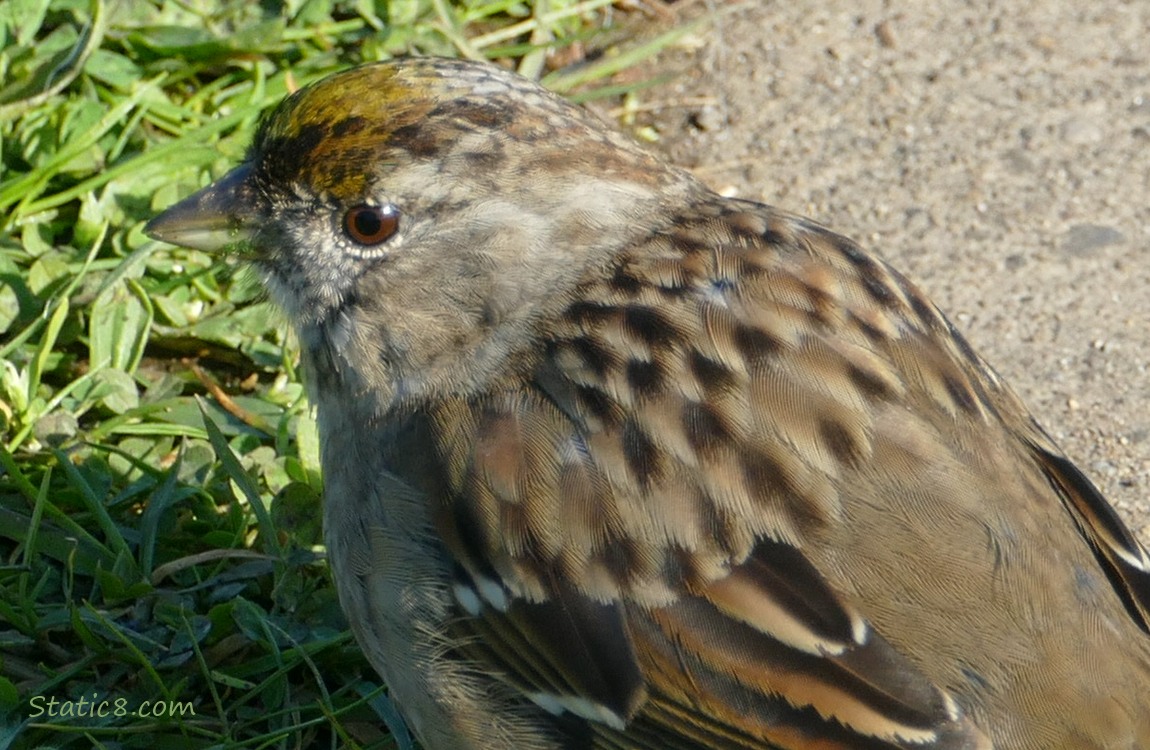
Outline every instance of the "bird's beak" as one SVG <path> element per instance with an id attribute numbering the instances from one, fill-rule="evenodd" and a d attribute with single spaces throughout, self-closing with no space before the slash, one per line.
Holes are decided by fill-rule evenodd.
<path id="1" fill-rule="evenodd" d="M 212 252 L 223 250 L 230 246 L 243 243 L 250 239 L 256 220 L 251 180 L 252 168 L 250 164 L 243 164 L 208 186 L 170 207 L 149 221 L 143 231 L 153 239 L 191 248 Z"/>

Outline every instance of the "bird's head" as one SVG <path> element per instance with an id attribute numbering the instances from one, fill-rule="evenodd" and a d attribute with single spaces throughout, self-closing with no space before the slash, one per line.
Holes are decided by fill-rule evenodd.
<path id="1" fill-rule="evenodd" d="M 589 267 L 605 266 L 613 251 L 658 229 L 660 210 L 695 185 L 681 172 L 668 167 L 588 113 L 527 80 L 488 64 L 430 58 L 412 58 L 363 66 L 329 76 L 290 95 L 261 122 L 245 161 L 224 177 L 155 217 L 144 230 L 155 239 L 207 250 L 235 249 L 252 261 L 271 294 L 299 331 L 305 349 L 334 337 L 370 338 L 393 367 L 423 371 L 448 350 L 474 351 L 522 332 L 524 322 L 574 286 Z"/>

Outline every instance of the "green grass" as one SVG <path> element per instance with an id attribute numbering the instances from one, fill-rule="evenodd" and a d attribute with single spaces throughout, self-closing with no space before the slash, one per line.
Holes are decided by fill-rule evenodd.
<path id="1" fill-rule="evenodd" d="M 0 519 L 0 747 L 136 748 L 411 747 L 393 708 L 346 630 L 319 546 L 321 486 L 315 426 L 297 376 L 294 343 L 248 273 L 219 258 L 150 241 L 140 231 L 147 218 L 224 172 L 241 157 L 260 113 L 294 87 L 359 62 L 412 53 L 497 58 L 535 76 L 546 72 L 549 51 L 587 50 L 584 64 L 544 75 L 547 85 L 582 97 L 617 92 L 609 76 L 675 40 L 685 29 L 673 28 L 639 43 L 626 30 L 627 15 L 607 0 L 394 0 L 299 0 L 253 4 L 247 0 L 4 0 L 0 5 Z M 163 715 L 142 715 L 141 708 L 158 704 Z"/>

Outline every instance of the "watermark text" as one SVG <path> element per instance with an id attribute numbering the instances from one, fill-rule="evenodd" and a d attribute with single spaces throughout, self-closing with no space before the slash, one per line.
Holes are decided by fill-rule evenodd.
<path id="1" fill-rule="evenodd" d="M 30 710 L 29 717 L 33 719 L 48 720 L 119 717 L 134 716 L 148 718 L 195 717 L 194 705 L 188 701 L 147 700 L 134 703 L 125 698 L 101 698 L 94 692 L 91 697 L 82 697 L 72 700 L 61 700 L 57 698 L 38 695 L 32 697 L 29 701 Z"/>

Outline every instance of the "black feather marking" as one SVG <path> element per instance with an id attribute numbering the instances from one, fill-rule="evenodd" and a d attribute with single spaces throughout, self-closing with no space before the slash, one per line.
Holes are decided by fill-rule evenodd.
<path id="1" fill-rule="evenodd" d="M 730 426 L 714 406 L 708 403 L 690 402 L 683 407 L 682 419 L 686 436 L 689 444 L 699 454 L 706 455 L 726 444 L 730 444 L 733 439 Z"/>
<path id="2" fill-rule="evenodd" d="M 709 394 L 726 392 L 737 387 L 738 381 L 735 373 L 722 364 L 711 359 L 696 350 L 692 350 L 688 357 L 688 363 L 695 378 Z"/>
<path id="3" fill-rule="evenodd" d="M 752 580 L 804 624 L 806 628 L 823 640 L 845 644 L 853 643 L 852 622 L 837 594 L 831 589 L 824 578 L 799 550 L 789 544 L 764 538 L 760 540 L 745 563 L 732 571 L 732 575 L 742 576 Z"/>
<path id="4" fill-rule="evenodd" d="M 782 349 L 782 345 L 777 339 L 761 329 L 752 326 L 740 325 L 734 329 L 734 342 L 745 362 L 753 363 L 776 354 Z"/>
<path id="5" fill-rule="evenodd" d="M 677 332 L 665 315 L 653 308 L 640 305 L 628 305 L 623 310 L 623 327 L 630 333 L 638 338 L 653 350 L 672 346 L 678 337 Z"/>
<path id="6" fill-rule="evenodd" d="M 820 436 L 827 447 L 839 462 L 847 466 L 855 466 L 862 454 L 862 448 L 851 432 L 839 422 L 829 419 L 819 421 L 819 432 Z"/>
<path id="7" fill-rule="evenodd" d="M 645 695 L 645 685 L 630 638 L 626 632 L 621 603 L 602 604 L 594 601 L 553 580 L 553 598 L 547 602 L 533 603 L 517 599 L 508 612 L 508 617 L 564 676 L 572 695 L 588 699 L 605 707 L 623 719 L 633 718 Z"/>
<path id="8" fill-rule="evenodd" d="M 1133 620 L 1145 631 L 1150 633 L 1150 569 L 1146 567 L 1147 555 L 1142 546 L 1127 528 L 1109 502 L 1073 463 L 1063 456 L 1052 453 L 1038 446 L 1031 446 L 1048 478 L 1059 494 L 1083 536 L 1090 545 L 1098 562 Z"/>
<path id="9" fill-rule="evenodd" d="M 943 383 L 952 401 L 964 411 L 973 414 L 978 412 L 978 402 L 970 389 L 964 381 L 957 376 L 952 374 L 943 375 Z"/>
<path id="10" fill-rule="evenodd" d="M 638 359 L 633 359 L 628 361 L 626 368 L 626 376 L 629 387 L 640 397 L 648 397 L 655 396 L 663 390 L 665 383 L 665 375 L 664 368 L 655 362 Z"/>
<path id="11" fill-rule="evenodd" d="M 646 491 L 654 484 L 659 482 L 664 472 L 662 454 L 643 429 L 632 420 L 628 420 L 624 425 L 622 439 L 623 452 L 629 469 L 641 487 Z"/>

